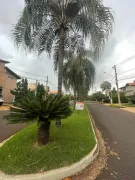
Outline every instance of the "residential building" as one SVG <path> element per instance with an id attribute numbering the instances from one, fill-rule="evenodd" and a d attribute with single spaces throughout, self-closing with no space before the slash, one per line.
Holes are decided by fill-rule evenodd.
<path id="1" fill-rule="evenodd" d="M 54 94 L 54 95 L 58 94 L 58 90 L 51 90 L 50 89 L 49 94 Z M 62 95 L 64 95 L 64 92 L 62 92 Z"/>
<path id="2" fill-rule="evenodd" d="M 4 102 L 13 102 L 14 97 L 10 92 L 10 90 L 14 90 L 16 87 L 16 83 L 18 79 L 21 79 L 18 75 L 9 68 L 5 66 L 6 64 L 10 63 L 10 62 L 3 60 L 0 59 L 0 94 L 3 95 L 4 99 Z"/>
<path id="3" fill-rule="evenodd" d="M 32 90 L 30 91 L 35 91 L 36 89 L 37 84 L 35 83 L 29 83 L 28 85 L 28 89 Z M 44 86 L 45 91 L 47 88 L 47 91 L 49 91 L 49 87 L 48 85 L 46 89 L 46 86 Z"/>
<path id="4" fill-rule="evenodd" d="M 125 96 L 131 96 L 135 94 L 135 81 L 131 83 L 128 83 L 123 87 L 120 88 L 120 91 L 125 93 Z"/>
<path id="5" fill-rule="evenodd" d="M 35 91 L 36 89 L 36 83 L 29 83 L 28 85 L 28 89 L 32 90 L 30 91 Z"/>

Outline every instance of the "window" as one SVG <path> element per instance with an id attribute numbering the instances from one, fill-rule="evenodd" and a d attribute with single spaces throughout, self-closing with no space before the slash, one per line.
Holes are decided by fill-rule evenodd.
<path id="1" fill-rule="evenodd" d="M 12 76 L 8 75 L 9 80 L 10 79 L 14 79 Z"/>

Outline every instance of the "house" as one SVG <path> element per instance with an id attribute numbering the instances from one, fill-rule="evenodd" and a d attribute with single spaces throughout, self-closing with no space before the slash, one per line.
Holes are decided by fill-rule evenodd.
<path id="1" fill-rule="evenodd" d="M 135 81 L 131 83 L 128 83 L 123 87 L 120 88 L 120 91 L 125 93 L 125 96 L 131 96 L 135 94 Z"/>
<path id="2" fill-rule="evenodd" d="M 5 66 L 6 64 L 10 63 L 10 62 L 3 60 L 0 59 L 0 95 L 3 95 L 4 99 L 4 102 L 13 102 L 14 97 L 10 92 L 10 90 L 14 90 L 16 87 L 16 83 L 18 79 L 21 79 L 18 75 L 9 68 Z"/>
<path id="3" fill-rule="evenodd" d="M 28 89 L 32 90 L 30 91 L 35 91 L 36 89 L 36 83 L 29 83 L 28 85 Z"/>
<path id="4" fill-rule="evenodd" d="M 35 83 L 29 83 L 28 85 L 28 89 L 32 90 L 30 91 L 35 91 L 37 86 L 37 84 Z M 48 91 L 49 91 L 49 87 L 48 85 L 46 89 L 46 86 L 44 86 L 44 89 Z"/>
<path id="5" fill-rule="evenodd" d="M 54 94 L 54 95 L 58 94 L 58 90 L 51 90 L 50 89 L 49 94 Z M 64 92 L 62 92 L 62 95 L 64 95 Z"/>

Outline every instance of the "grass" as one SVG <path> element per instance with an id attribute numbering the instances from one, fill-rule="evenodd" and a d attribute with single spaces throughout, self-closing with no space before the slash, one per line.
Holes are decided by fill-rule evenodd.
<path id="1" fill-rule="evenodd" d="M 125 107 L 113 104 L 112 104 L 110 105 L 109 106 L 109 107 L 116 108 L 125 108 Z"/>
<path id="2" fill-rule="evenodd" d="M 48 145 L 41 147 L 38 146 L 36 142 L 37 125 L 34 124 L 26 128 L 18 133 L 3 145 L 0 149 L 0 170 L 7 174 L 25 174 L 38 173 L 53 169 L 60 168 L 60 167 L 67 166 L 78 161 L 90 152 L 94 148 L 95 144 L 95 140 L 90 123 L 89 119 L 86 104 L 85 106 L 85 110 L 80 112 L 74 111 L 72 116 L 62 121 L 62 128 L 54 128 L 54 121 L 51 125 L 50 136 L 50 142 Z"/>
<path id="3" fill-rule="evenodd" d="M 135 104 L 131 104 L 125 103 L 127 104 L 122 104 L 123 106 L 130 107 L 135 107 Z"/>

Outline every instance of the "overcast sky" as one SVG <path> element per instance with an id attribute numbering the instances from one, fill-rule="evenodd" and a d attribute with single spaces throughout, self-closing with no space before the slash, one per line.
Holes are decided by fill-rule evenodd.
<path id="1" fill-rule="evenodd" d="M 115 24 L 113 32 L 109 39 L 104 52 L 101 59 L 96 63 L 96 79 L 95 86 L 98 91 L 101 83 L 105 80 L 112 81 L 112 85 L 115 86 L 115 83 L 113 79 L 114 75 L 114 71 L 112 68 L 112 66 L 118 63 L 135 54 L 135 19 L 134 21 L 135 13 L 135 1 L 133 0 L 117 0 L 104 0 L 104 5 L 111 7 L 115 14 Z M 54 73 L 53 68 L 53 61 L 44 53 L 40 58 L 35 55 L 37 54 L 27 54 L 27 55 L 23 52 L 18 51 L 14 46 L 13 41 L 11 37 L 11 31 L 14 23 L 16 23 L 20 13 L 24 5 L 23 0 L 5 0 L 1 2 L 0 11 L 0 59 L 7 60 L 11 62 L 8 66 L 13 68 L 32 73 L 43 76 L 49 76 L 49 80 L 51 83 L 51 89 L 57 89 L 57 77 Z M 124 73 L 121 72 L 135 68 L 135 59 L 127 63 L 118 65 L 117 68 L 119 74 L 118 79 L 123 79 L 127 76 L 135 76 L 135 70 Z M 40 77 L 14 70 L 20 75 L 35 79 L 40 79 L 42 80 L 46 78 Z M 123 86 L 127 82 L 131 82 L 135 79 L 135 78 L 119 81 L 119 86 Z"/>

